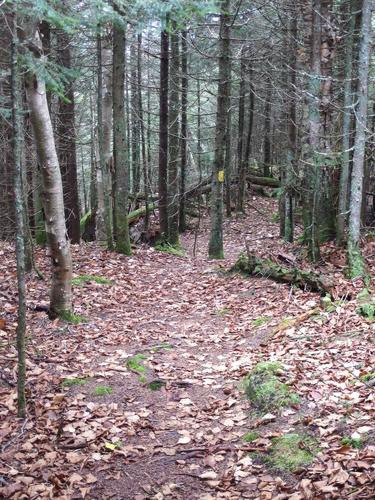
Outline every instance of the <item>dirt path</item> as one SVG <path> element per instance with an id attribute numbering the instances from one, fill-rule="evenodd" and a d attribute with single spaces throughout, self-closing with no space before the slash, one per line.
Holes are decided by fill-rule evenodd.
<path id="1" fill-rule="evenodd" d="M 20 498 L 20 492 L 27 492 L 29 498 L 155 499 L 272 498 L 371 498 L 374 452 L 372 422 L 374 401 L 372 388 L 361 381 L 360 374 L 372 367 L 373 329 L 355 314 L 355 305 L 338 306 L 333 313 L 323 313 L 297 328 L 290 327 L 269 340 L 271 330 L 285 318 L 298 315 L 316 305 L 318 297 L 259 277 L 249 279 L 224 273 L 244 247 L 244 234 L 254 248 L 271 248 L 278 243 L 276 226 L 252 209 L 246 219 L 226 223 L 226 261 L 218 263 L 205 259 L 209 221 L 204 220 L 199 234 L 197 258 L 191 256 L 194 239 L 193 231 L 184 236 L 182 242 L 188 257 L 177 257 L 142 247 L 129 259 L 92 247 L 74 249 L 77 275 L 99 275 L 112 280 L 112 284 L 101 285 L 91 281 L 75 289 L 75 310 L 89 321 L 72 327 L 56 321 L 53 325 L 40 313 L 30 315 L 29 397 L 34 401 L 27 423 L 14 420 L 15 390 L 6 382 L 2 387 L 4 423 L 1 427 L 3 447 L 0 476 L 4 477 L 4 494 L 11 498 Z M 263 418 L 254 414 L 240 387 L 241 381 L 258 362 L 264 360 L 280 361 L 287 369 L 289 385 L 300 395 L 300 405 Z M 263 461 L 248 454 L 255 451 L 260 457 L 272 446 L 272 438 L 284 433 L 298 432 L 302 430 L 319 437 L 320 453 L 311 466 L 297 474 L 287 474 L 269 470 Z M 354 432 L 366 435 L 366 446 L 360 451 L 341 444 L 342 438 Z M 6 380 L 12 382 L 15 351 L 10 345 L 4 351 Z M 10 290 L 3 302 L 7 326 L 14 315 L 14 293 Z M 30 296 L 37 304 L 45 294 L 45 284 L 33 283 Z M 259 436 L 253 443 L 246 443 L 242 436 L 255 429 Z M 2 271 L 9 282 L 14 279 L 5 263 Z M 270 210 L 261 204 L 257 203 L 257 210 Z"/>

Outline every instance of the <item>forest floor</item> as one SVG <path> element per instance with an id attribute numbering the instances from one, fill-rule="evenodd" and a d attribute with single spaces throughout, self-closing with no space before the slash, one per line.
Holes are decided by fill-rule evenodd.
<path id="1" fill-rule="evenodd" d="M 110 283 L 102 284 L 90 279 L 74 286 L 74 311 L 87 319 L 76 326 L 59 320 L 51 322 L 43 312 L 28 311 L 28 417 L 24 422 L 16 418 L 16 351 L 14 346 L 16 302 L 15 267 L 12 247 L 2 243 L 0 247 L 0 374 L 0 498 L 104 499 L 293 499 L 375 498 L 374 474 L 375 470 L 374 324 L 358 315 L 356 297 L 363 285 L 345 280 L 343 253 L 327 244 L 319 271 L 334 280 L 335 304 L 326 311 L 319 307 L 320 296 L 260 277 L 247 277 L 226 272 L 244 249 L 246 238 L 249 248 L 260 254 L 288 254 L 304 265 L 303 255 L 297 246 L 283 244 L 278 237 L 278 225 L 272 221 L 272 213 L 276 208 L 274 199 L 253 198 L 245 218 L 225 221 L 225 261 L 209 261 L 206 257 L 210 218 L 204 217 L 197 237 L 197 255 L 193 259 L 194 229 L 180 239 L 186 251 L 185 257 L 170 255 L 145 246 L 136 249 L 130 258 L 90 245 L 73 246 L 74 276 L 93 275 L 107 278 Z M 281 378 L 300 399 L 292 404 L 260 413 L 245 396 L 242 381 L 260 362 L 281 362 Z M 288 472 L 271 464 L 277 438 L 285 434 L 303 436 L 296 449 L 284 449 L 283 455 L 315 454 L 313 461 Z M 28 280 L 28 305 L 47 303 L 48 281 Z M 37 265 L 48 277 L 48 261 L 44 250 L 37 249 Z M 365 249 L 370 267 L 375 265 L 374 245 L 370 241 Z"/>

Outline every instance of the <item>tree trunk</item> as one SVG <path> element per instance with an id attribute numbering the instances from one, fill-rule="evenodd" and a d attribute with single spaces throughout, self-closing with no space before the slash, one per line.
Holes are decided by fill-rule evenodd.
<path id="1" fill-rule="evenodd" d="M 352 0 L 346 0 L 345 12 L 348 20 L 347 22 L 348 30 L 346 37 L 345 56 L 345 63 L 343 75 L 344 83 L 343 117 L 342 130 L 342 147 L 341 166 L 339 192 L 337 226 L 337 233 L 336 240 L 338 245 L 343 244 L 345 233 L 345 228 L 348 216 L 348 208 L 350 169 L 350 148 L 352 109 L 352 88 L 353 66 L 353 41 L 355 22 L 355 16 L 352 11 Z"/>
<path id="2" fill-rule="evenodd" d="M 169 37 L 168 32 L 165 28 L 161 33 L 160 73 L 160 95 L 159 118 L 159 206 L 160 231 L 163 238 L 168 237 L 168 212 L 167 208 L 168 200 L 168 84 L 169 62 Z M 168 15 L 165 23 L 168 23 Z"/>
<path id="3" fill-rule="evenodd" d="M 313 0 L 311 7 L 308 1 L 304 5 L 305 9 L 305 21 L 309 30 L 311 30 L 311 41 L 306 41 L 306 49 L 311 42 L 311 52 L 309 65 L 307 65 L 308 82 L 305 103 L 305 117 L 306 137 L 304 138 L 303 151 L 304 188 L 305 190 L 303 202 L 304 234 L 304 239 L 308 246 L 309 257 L 312 262 L 316 262 L 320 258 L 319 245 L 318 210 L 319 206 L 320 167 L 321 158 L 320 151 L 320 95 L 321 61 L 320 57 L 321 43 L 321 0 Z"/>
<path id="4" fill-rule="evenodd" d="M 146 139 L 143 108 L 142 87 L 142 34 L 138 34 L 137 39 L 137 74 L 138 96 L 138 105 L 139 115 L 140 131 L 141 143 L 142 161 L 143 179 L 144 187 L 145 205 L 146 213 L 145 211 L 144 233 L 147 233 L 149 225 L 149 168 L 148 155 L 146 149 Z"/>
<path id="5" fill-rule="evenodd" d="M 272 84 L 270 74 L 266 79 L 266 93 L 264 113 L 264 135 L 264 160 L 263 173 L 264 177 L 270 177 L 271 157 L 271 110 L 272 88 Z"/>
<path id="6" fill-rule="evenodd" d="M 21 116 L 22 102 L 20 89 L 19 70 L 17 61 L 18 55 L 17 17 L 15 13 L 12 22 L 11 70 L 11 101 L 12 105 L 13 147 L 14 179 L 14 202 L 16 222 L 16 250 L 17 272 L 18 300 L 17 323 L 17 344 L 18 362 L 17 385 L 17 394 L 18 410 L 17 414 L 19 418 L 25 418 L 26 414 L 26 402 L 25 389 L 26 371 L 25 348 L 26 320 L 26 294 L 25 271 L 25 239 L 26 235 L 25 226 L 25 211 L 24 196 L 22 184 L 22 145 Z"/>
<path id="7" fill-rule="evenodd" d="M 90 164 L 90 207 L 91 215 L 86 224 L 83 231 L 82 238 L 86 241 L 95 241 L 96 237 L 96 219 L 98 207 L 98 198 L 97 175 L 97 160 L 95 152 L 95 141 L 94 112 L 92 98 L 90 95 Z"/>
<path id="8" fill-rule="evenodd" d="M 183 31 L 181 34 L 181 110 L 181 149 L 180 188 L 179 226 L 179 230 L 182 234 L 186 229 L 185 197 L 186 186 L 187 166 L 187 144 L 188 140 L 187 131 L 187 118 L 188 96 L 188 65 L 187 42 L 187 31 Z"/>
<path id="9" fill-rule="evenodd" d="M 65 216 L 68 233 L 71 243 L 80 244 L 80 215 L 78 191 L 76 151 L 75 116 L 75 106 L 73 86 L 73 82 L 68 82 L 66 87 L 64 96 L 59 97 L 58 120 L 57 130 L 58 142 L 58 155 L 63 184 Z M 58 61 L 60 65 L 67 69 L 71 69 L 70 36 L 64 31 L 60 31 L 57 38 L 58 48 Z"/>
<path id="10" fill-rule="evenodd" d="M 177 23 L 172 20 L 171 27 L 172 31 L 170 36 L 171 44 L 169 83 L 170 94 L 169 99 L 169 150 L 168 173 L 168 242 L 172 245 L 177 245 L 179 242 L 179 233 L 178 229 L 179 221 L 179 178 L 178 174 L 179 152 L 179 58 L 179 35 L 177 31 Z"/>
<path id="11" fill-rule="evenodd" d="M 225 200 L 225 208 L 227 217 L 231 217 L 231 193 L 232 171 L 232 153 L 232 119 L 230 89 L 231 85 L 229 82 L 228 97 L 228 109 L 226 123 L 225 149 L 224 168 L 224 178 Z"/>
<path id="12" fill-rule="evenodd" d="M 230 32 L 229 17 L 230 0 L 221 0 L 219 55 L 219 75 L 217 105 L 215 139 L 215 155 L 213 167 L 211 201 L 211 229 L 209 245 L 209 258 L 214 259 L 222 259 L 224 256 L 223 243 L 223 191 L 224 173 L 223 169 L 225 152 L 225 137 L 229 99 L 230 59 L 230 40 L 229 36 Z"/>
<path id="13" fill-rule="evenodd" d="M 238 134 L 237 153 L 238 175 L 239 179 L 238 186 L 238 192 L 236 208 L 237 212 L 244 212 L 243 199 L 245 184 L 246 167 L 243 148 L 244 142 L 244 127 L 245 105 L 245 93 L 246 89 L 245 80 L 246 67 L 245 52 L 244 46 L 241 51 L 240 72 L 239 100 L 238 109 Z"/>
<path id="14" fill-rule="evenodd" d="M 11 144 L 13 132 L 7 116 L 10 112 L 10 101 L 11 93 L 9 75 L 10 50 L 11 42 L 11 33 L 7 25 L 12 22 L 10 15 L 2 13 L 2 21 L 0 27 L 0 89 L 1 103 L 0 122 L 0 190 L 1 194 L 0 199 L 0 239 L 5 240 L 13 238 L 15 230 L 14 215 L 14 192 L 13 183 L 14 175 Z"/>
<path id="15" fill-rule="evenodd" d="M 109 180 L 110 176 L 109 168 L 110 164 L 111 130 L 112 101 L 108 85 L 110 84 L 108 76 L 108 68 L 104 72 L 102 67 L 110 63 L 107 47 L 102 48 L 102 38 L 98 34 L 97 41 L 97 55 L 98 65 L 97 76 L 98 80 L 97 95 L 97 117 L 98 125 L 97 129 L 98 139 L 99 168 L 97 170 L 97 192 L 98 200 L 97 223 L 97 237 L 99 241 L 106 240 L 109 249 L 113 249 L 112 222 L 112 216 L 111 189 Z"/>
<path id="16" fill-rule="evenodd" d="M 130 48 L 131 80 L 130 78 L 131 101 L 131 150 L 132 160 L 133 194 L 137 194 L 140 190 L 140 181 L 141 177 L 140 162 L 140 143 L 139 110 L 138 106 L 139 104 L 137 82 L 137 53 L 135 41 L 133 41 Z"/>
<path id="17" fill-rule="evenodd" d="M 72 266 L 70 247 L 65 224 L 62 181 L 48 106 L 45 86 L 45 82 L 36 74 L 28 72 L 26 82 L 26 91 L 34 133 L 36 146 L 40 164 L 43 187 L 42 199 L 45 215 L 47 241 L 50 248 L 53 269 L 50 298 L 50 317 L 61 316 L 72 310 L 72 292 L 71 288 Z M 37 47 L 41 47 L 39 36 L 35 34 Z"/>
<path id="18" fill-rule="evenodd" d="M 116 250 L 121 253 L 127 255 L 131 254 L 128 219 L 128 173 L 126 141 L 125 102 L 125 29 L 118 22 L 113 29 L 113 133 L 113 144 L 115 183 L 116 190 L 114 194 L 115 198 L 116 244 Z"/>
<path id="19" fill-rule="evenodd" d="M 297 118 L 295 93 L 296 95 L 297 69 L 297 63 L 296 42 L 298 33 L 297 14 L 296 9 L 293 9 L 292 17 L 288 33 L 290 38 L 289 45 L 289 56 L 290 72 L 288 86 L 289 113 L 288 114 L 288 141 L 285 180 L 283 202 L 284 200 L 284 219 L 283 236 L 285 241 L 289 242 L 293 242 L 294 236 L 293 201 L 293 190 L 296 164 L 295 165 L 297 142 L 297 127 L 296 122 Z"/>
<path id="20" fill-rule="evenodd" d="M 359 248 L 360 236 L 361 208 L 362 200 L 365 150 L 367 119 L 368 93 L 368 85 L 369 67 L 371 47 L 371 24 L 373 4 L 372 0 L 363 0 L 362 11 L 362 17 L 359 50 L 358 77 L 356 118 L 356 125 L 354 145 L 353 164 L 351 179 L 351 188 L 348 245 L 348 264 L 351 277 L 364 276 L 364 262 Z"/>
<path id="21" fill-rule="evenodd" d="M 238 186 L 237 205 L 237 211 L 244 212 L 245 189 L 246 185 L 246 178 L 245 180 L 246 171 L 249 167 L 250 158 L 251 152 L 251 146 L 254 118 L 255 98 L 255 94 L 252 81 L 253 72 L 252 70 L 251 63 L 247 64 L 248 70 L 248 77 L 250 81 L 248 86 L 249 92 L 248 122 L 246 138 L 246 142 L 245 146 L 243 162 L 243 172 L 241 172 Z"/>

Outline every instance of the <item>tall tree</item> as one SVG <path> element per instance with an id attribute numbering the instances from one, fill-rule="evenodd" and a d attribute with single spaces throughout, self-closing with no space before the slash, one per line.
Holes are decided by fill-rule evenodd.
<path id="1" fill-rule="evenodd" d="M 69 81 L 66 86 L 64 96 L 59 97 L 58 120 L 57 125 L 58 147 L 58 156 L 63 182 L 64 202 L 66 223 L 69 237 L 72 243 L 78 244 L 80 241 L 80 215 L 78 191 L 76 148 L 75 115 L 75 99 L 74 95 L 73 82 Z M 63 30 L 59 30 L 57 38 L 58 61 L 60 65 L 70 71 L 72 67 L 71 54 L 71 42 L 69 34 Z"/>
<path id="2" fill-rule="evenodd" d="M 187 164 L 187 149 L 188 145 L 187 122 L 188 94 L 188 68 L 187 31 L 183 31 L 181 34 L 181 143 L 181 149 L 180 153 L 181 157 L 180 178 L 180 199 L 179 222 L 179 231 L 183 233 L 186 229 L 185 190 L 186 192 Z"/>
<path id="3" fill-rule="evenodd" d="M 171 42 L 170 65 L 169 78 L 170 82 L 169 87 L 170 91 L 169 100 L 169 147 L 168 170 L 168 242 L 173 245 L 177 245 L 179 241 L 179 232 L 178 228 L 179 214 L 179 178 L 178 174 L 179 152 L 179 108 L 180 104 L 179 95 L 179 35 L 177 31 L 177 23 L 172 20 L 171 27 L 171 34 L 170 38 Z"/>
<path id="4" fill-rule="evenodd" d="M 230 0 L 222 0 L 220 6 L 221 10 L 220 17 L 219 46 L 219 77 L 217 97 L 216 127 L 215 130 L 215 154 L 213 166 L 211 192 L 211 228 L 209 246 L 209 257 L 213 259 L 220 259 L 224 257 L 223 240 L 223 194 L 224 172 L 223 167 L 225 154 L 227 114 L 229 110 L 230 61 L 230 17 L 229 13 L 230 5 Z"/>
<path id="5" fill-rule="evenodd" d="M 160 74 L 159 129 L 159 174 L 158 178 L 159 188 L 159 209 L 160 227 L 161 237 L 168 237 L 168 147 L 168 100 L 169 46 L 169 35 L 166 27 L 161 33 L 160 44 Z M 165 23 L 168 25 L 168 15 Z"/>
<path id="6" fill-rule="evenodd" d="M 20 87 L 18 61 L 18 47 L 17 22 L 17 15 L 14 13 L 12 21 L 11 72 L 11 91 L 12 113 L 13 141 L 14 185 L 14 197 L 16 224 L 16 250 L 17 272 L 18 298 L 17 327 L 17 341 L 18 363 L 17 386 L 18 417 L 25 418 L 26 414 L 26 402 L 25 387 L 26 371 L 25 348 L 26 322 L 26 294 L 25 271 L 25 210 L 22 173 L 23 168 L 22 163 L 22 121 L 21 117 L 22 101 Z"/>
<path id="7" fill-rule="evenodd" d="M 125 99 L 125 28 L 119 21 L 114 24 L 113 33 L 113 147 L 115 182 L 115 209 L 116 231 L 116 250 L 121 253 L 127 255 L 131 254 L 128 219 L 128 172 L 126 142 Z"/>
<path id="8" fill-rule="evenodd" d="M 245 185 L 246 165 L 244 155 L 244 143 L 245 133 L 244 129 L 245 119 L 245 101 L 246 83 L 245 79 L 246 71 L 245 46 L 243 46 L 241 50 L 240 69 L 239 99 L 238 102 L 238 130 L 237 149 L 238 193 L 236 207 L 237 212 L 243 212 L 244 207 L 243 204 L 243 193 Z"/>
<path id="9" fill-rule="evenodd" d="M 337 235 L 336 240 L 339 245 L 343 244 L 348 212 L 349 185 L 350 175 L 350 146 L 351 132 L 352 110 L 352 87 L 354 31 L 356 17 L 353 12 L 352 6 L 353 0 L 345 0 L 344 5 L 346 18 L 347 34 L 345 40 L 345 63 L 342 77 L 344 81 L 343 83 L 344 91 L 342 117 L 342 152 L 340 178 L 338 208 L 337 225 Z"/>
<path id="10" fill-rule="evenodd" d="M 293 201 L 296 162 L 297 146 L 297 110 L 296 101 L 297 65 L 297 58 L 296 43 L 298 31 L 297 13 L 294 7 L 292 9 L 292 17 L 289 23 L 288 32 L 288 53 L 290 69 L 288 84 L 288 102 L 289 107 L 287 128 L 288 138 L 285 178 L 283 202 L 284 204 L 284 216 L 282 232 L 285 241 L 289 242 L 293 242 L 294 234 Z"/>
<path id="11" fill-rule="evenodd" d="M 364 263 L 359 246 L 360 240 L 361 209 L 363 190 L 364 163 L 366 138 L 368 95 L 368 84 L 369 68 L 371 48 L 371 28 L 373 5 L 372 0 L 363 0 L 359 50 L 357 90 L 356 125 L 354 144 L 353 162 L 351 180 L 350 212 L 349 219 L 348 254 L 348 261 L 349 271 L 352 277 L 364 276 Z"/>
<path id="12" fill-rule="evenodd" d="M 320 95 L 321 73 L 321 15 L 321 0 L 313 0 L 311 5 L 309 1 L 303 3 L 306 30 L 305 49 L 310 48 L 310 58 L 305 57 L 308 80 L 305 95 L 305 120 L 306 133 L 303 144 L 304 195 L 303 199 L 304 235 L 305 241 L 308 245 L 309 257 L 314 263 L 320 258 L 319 241 L 318 213 L 320 190 L 319 192 L 321 170 L 320 165 L 321 160 L 320 149 Z"/>
<path id="13" fill-rule="evenodd" d="M 113 249 L 112 218 L 112 196 L 110 179 L 111 173 L 110 169 L 111 149 L 112 109 L 112 98 L 110 90 L 111 82 L 109 76 L 108 64 L 110 65 L 110 57 L 107 43 L 103 48 L 102 37 L 99 33 L 97 36 L 97 120 L 98 152 L 99 164 L 97 170 L 97 192 L 98 206 L 96 222 L 97 222 L 97 238 L 100 240 L 106 240 L 109 249 Z"/>
<path id="14" fill-rule="evenodd" d="M 130 59 L 131 69 L 130 73 L 131 79 L 130 78 L 131 101 L 131 151 L 132 163 L 133 193 L 138 194 L 140 190 L 141 171 L 140 164 L 140 128 L 139 105 L 139 96 L 138 85 L 137 70 L 138 66 L 137 61 L 137 45 L 134 39 L 130 48 Z"/>

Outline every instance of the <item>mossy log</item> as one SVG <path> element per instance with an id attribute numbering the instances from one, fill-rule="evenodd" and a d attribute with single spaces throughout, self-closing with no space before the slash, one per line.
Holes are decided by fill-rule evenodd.
<path id="1" fill-rule="evenodd" d="M 256 275 L 264 277 L 280 283 L 285 283 L 296 286 L 306 291 L 317 292 L 323 295 L 332 293 L 332 285 L 326 282 L 324 278 L 319 274 L 294 267 L 291 268 L 285 267 L 269 259 L 262 259 L 250 253 L 247 255 L 241 255 L 231 270 L 239 271 L 249 275 Z"/>
<path id="2" fill-rule="evenodd" d="M 278 179 L 270 177 L 260 177 L 252 175 L 247 175 L 246 178 L 247 181 L 253 184 L 263 186 L 271 187 L 275 188 L 280 187 L 280 182 Z"/>
<path id="3" fill-rule="evenodd" d="M 133 224 L 146 214 L 146 206 L 143 206 L 131 212 L 129 212 L 128 217 L 128 223 L 129 225 Z M 152 203 L 148 205 L 148 210 L 151 211 L 155 209 L 157 205 L 156 203 Z"/>

